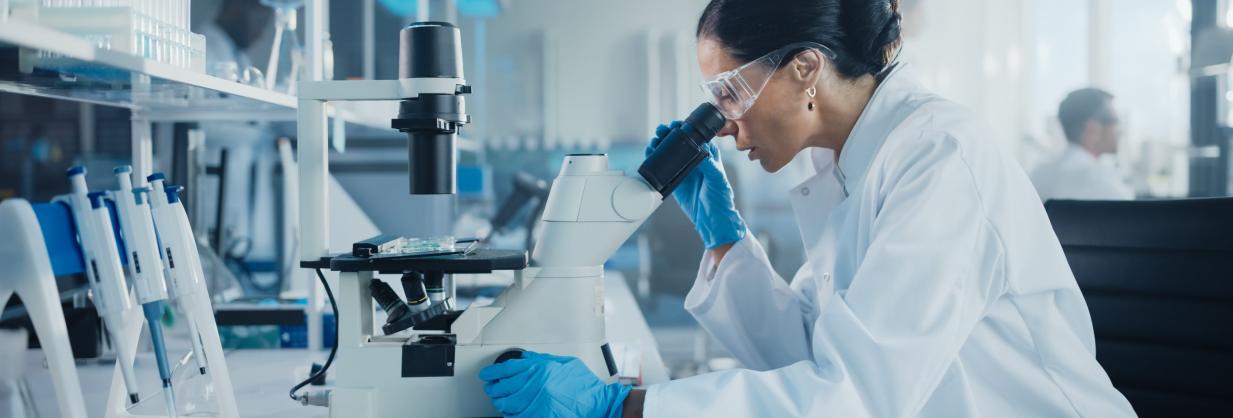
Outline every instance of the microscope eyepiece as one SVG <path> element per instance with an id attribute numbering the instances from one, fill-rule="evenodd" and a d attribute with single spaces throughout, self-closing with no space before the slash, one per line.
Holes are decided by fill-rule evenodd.
<path id="1" fill-rule="evenodd" d="M 702 104 L 695 108 L 684 121 L 697 128 L 699 132 L 707 137 L 706 141 L 709 141 L 717 132 L 723 128 L 727 120 L 714 105 L 708 102 Z"/>
<path id="2" fill-rule="evenodd" d="M 726 123 L 726 118 L 711 103 L 703 103 L 693 110 L 680 126 L 667 134 L 637 170 L 650 186 L 666 198 L 689 173 L 704 159 L 711 156 L 704 147 Z"/>

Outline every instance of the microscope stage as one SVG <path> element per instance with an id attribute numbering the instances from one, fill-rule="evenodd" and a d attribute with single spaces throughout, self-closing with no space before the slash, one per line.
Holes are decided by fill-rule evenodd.
<path id="1" fill-rule="evenodd" d="M 523 250 L 507 250 L 481 249 L 468 254 L 457 254 L 434 256 L 413 256 L 359 257 L 348 254 L 336 256 L 329 261 L 329 268 L 334 271 L 349 272 L 375 271 L 384 274 L 400 274 L 408 271 L 474 274 L 488 273 L 498 270 L 521 270 L 528 266 L 527 252 Z"/>

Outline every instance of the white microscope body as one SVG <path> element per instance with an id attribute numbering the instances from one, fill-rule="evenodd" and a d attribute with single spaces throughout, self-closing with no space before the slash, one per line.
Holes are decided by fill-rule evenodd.
<path id="1" fill-rule="evenodd" d="M 452 376 L 404 377 L 411 360 L 406 353 L 408 343 L 443 334 L 430 331 L 380 336 L 373 326 L 373 306 L 368 287 L 372 272 L 341 273 L 339 302 L 340 345 L 335 363 L 337 373 L 330 399 L 331 417 L 388 417 L 409 415 L 431 417 L 498 416 L 483 391 L 478 372 L 506 351 L 518 349 L 579 357 L 602 379 L 614 382 L 616 372 L 605 337 L 603 264 L 661 203 L 663 198 L 640 178 L 608 169 L 605 155 L 567 155 L 548 199 L 542 219 L 542 235 L 534 251 L 531 266 L 521 271 L 512 284 L 490 305 L 467 308 L 450 327 L 455 340 Z"/>
<path id="2" fill-rule="evenodd" d="M 604 329 L 603 264 L 660 204 L 663 199 L 640 178 L 625 176 L 623 172 L 608 170 L 606 155 L 572 155 L 565 158 L 559 175 L 553 183 L 542 218 L 542 234 L 533 252 L 531 266 L 521 272 L 515 284 L 506 290 L 490 307 L 480 309 L 473 314 L 476 318 L 491 316 L 491 320 L 477 322 L 476 341 L 486 345 L 502 345 L 580 357 L 601 377 L 614 374 L 604 363 L 598 347 L 606 343 Z M 565 344 L 571 351 L 537 350 L 518 344 L 543 345 Z M 459 320 L 467 319 L 468 311 Z"/>

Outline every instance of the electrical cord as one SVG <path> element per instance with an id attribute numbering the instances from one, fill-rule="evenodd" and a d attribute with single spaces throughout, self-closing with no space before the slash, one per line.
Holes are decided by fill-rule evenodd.
<path id="1" fill-rule="evenodd" d="M 320 268 L 314 269 L 320 281 L 324 288 L 335 317 L 334 328 L 335 336 L 335 340 L 330 352 L 324 365 L 316 373 L 312 373 L 307 379 L 297 384 L 290 389 L 289 394 L 292 399 L 298 402 L 304 401 L 296 392 L 303 387 L 316 380 L 318 377 L 323 376 L 330 367 L 335 357 L 338 346 L 338 317 L 339 313 L 335 298 Z"/>

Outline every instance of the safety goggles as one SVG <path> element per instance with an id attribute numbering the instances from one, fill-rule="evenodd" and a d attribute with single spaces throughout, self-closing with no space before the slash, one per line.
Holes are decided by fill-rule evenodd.
<path id="1" fill-rule="evenodd" d="M 703 82 L 701 86 L 709 102 L 715 105 L 728 120 L 739 119 L 753 104 L 780 65 L 790 54 L 794 56 L 803 50 L 816 50 L 829 59 L 835 59 L 835 53 L 830 49 L 820 44 L 812 42 L 796 42 L 780 48 L 735 69 L 718 74 L 710 80 Z"/>

